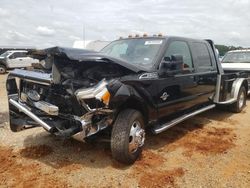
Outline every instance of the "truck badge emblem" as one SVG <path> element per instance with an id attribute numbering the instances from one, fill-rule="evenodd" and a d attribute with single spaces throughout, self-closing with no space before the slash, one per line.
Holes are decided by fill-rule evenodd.
<path id="1" fill-rule="evenodd" d="M 167 100 L 167 99 L 169 96 L 167 92 L 164 92 L 160 98 L 164 101 Z"/>

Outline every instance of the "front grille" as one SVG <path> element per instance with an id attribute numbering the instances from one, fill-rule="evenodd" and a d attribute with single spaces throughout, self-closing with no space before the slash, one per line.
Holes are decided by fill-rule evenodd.
<path id="1" fill-rule="evenodd" d="M 53 105 L 57 106 L 59 109 L 59 113 L 65 114 L 69 114 L 80 115 L 84 114 L 85 112 L 84 108 L 79 104 L 75 97 L 67 93 L 63 86 L 59 85 L 47 86 L 26 81 L 27 80 L 22 80 L 21 85 L 21 93 L 23 93 L 27 95 L 29 91 L 36 91 L 40 96 L 39 102 L 40 101 L 44 101 Z M 27 103 L 29 105 L 34 106 L 33 103 L 37 101 L 30 99 L 32 98 L 28 98 Z"/>

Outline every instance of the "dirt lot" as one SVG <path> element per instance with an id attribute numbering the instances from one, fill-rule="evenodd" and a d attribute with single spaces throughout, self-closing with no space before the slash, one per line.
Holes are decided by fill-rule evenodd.
<path id="1" fill-rule="evenodd" d="M 8 127 L 7 101 L 5 90 L 5 82 L 6 76 L 0 75 L 0 187 L 116 187 L 120 186 L 125 187 L 250 187 L 250 99 L 247 107 L 242 114 L 234 114 L 217 110 L 212 110 L 203 114 L 188 120 L 157 136 L 147 133 L 147 143 L 144 151 L 140 159 L 132 166 L 124 166 L 112 160 L 109 143 L 99 140 L 95 144 L 83 143 L 72 140 L 61 140 L 48 134 L 40 128 L 32 129 L 18 133 L 11 133 Z"/>

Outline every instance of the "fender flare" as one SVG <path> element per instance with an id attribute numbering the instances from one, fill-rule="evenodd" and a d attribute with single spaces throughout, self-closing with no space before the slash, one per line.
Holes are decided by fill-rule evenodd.
<path id="1" fill-rule="evenodd" d="M 244 78 L 237 78 L 233 83 L 232 85 L 231 96 L 236 102 L 238 95 L 238 94 L 242 85 L 244 85 L 245 89 L 246 87 L 246 91 L 248 94 L 248 83 L 246 79 Z"/>
<path id="2" fill-rule="evenodd" d="M 4 62 L 0 61 L 0 65 L 1 65 L 7 68 L 7 67 Z"/>

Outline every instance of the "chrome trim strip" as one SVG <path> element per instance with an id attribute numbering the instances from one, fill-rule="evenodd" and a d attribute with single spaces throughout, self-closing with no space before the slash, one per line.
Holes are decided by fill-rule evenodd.
<path id="1" fill-rule="evenodd" d="M 211 105 L 210 105 L 206 107 L 200 109 L 191 113 L 187 114 L 184 115 L 169 122 L 162 125 L 158 127 L 153 128 L 153 130 L 152 130 L 154 134 L 158 134 L 164 131 L 185 120 L 198 114 L 211 109 L 215 107 L 217 105 L 213 104 Z"/>
<path id="2" fill-rule="evenodd" d="M 29 79 L 23 78 L 24 79 L 27 81 L 34 83 L 41 84 L 41 85 L 45 85 L 49 86 L 51 84 L 49 83 L 43 82 Z"/>
<path id="3" fill-rule="evenodd" d="M 144 73 L 139 76 L 139 79 L 158 79 L 159 77 L 157 72 L 153 72 L 151 73 Z"/>
<path id="4" fill-rule="evenodd" d="M 219 72 L 215 71 L 206 71 L 204 72 L 197 72 L 191 73 L 179 74 L 175 75 L 175 77 L 179 77 L 192 76 L 196 76 L 210 74 L 216 74 Z"/>
<path id="5" fill-rule="evenodd" d="M 39 109 L 51 115 L 57 116 L 59 113 L 59 108 L 56 106 L 47 102 L 43 101 L 39 101 L 37 102 L 33 102 L 34 106 Z"/>
<path id="6" fill-rule="evenodd" d="M 217 75 L 217 80 L 215 92 L 214 99 L 213 101 L 216 103 L 220 102 L 219 101 L 220 96 L 221 84 L 221 79 L 222 75 Z"/>
<path id="7" fill-rule="evenodd" d="M 51 74 L 38 72 L 25 70 L 19 69 L 15 69 L 9 73 L 11 74 L 9 75 L 16 77 L 17 77 L 28 80 L 32 82 L 38 83 L 45 84 L 49 85 L 50 84 L 53 82 L 52 76 Z"/>
<path id="8" fill-rule="evenodd" d="M 231 104 L 237 101 L 237 99 L 233 98 L 226 101 L 216 103 L 218 104 Z"/>
<path id="9" fill-rule="evenodd" d="M 24 113 L 39 124 L 48 131 L 49 131 L 53 128 L 50 126 L 38 117 L 33 113 L 30 111 L 25 107 L 16 101 L 12 99 L 9 99 L 10 104 L 11 104 L 21 111 L 22 112 Z"/>

